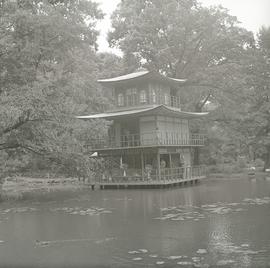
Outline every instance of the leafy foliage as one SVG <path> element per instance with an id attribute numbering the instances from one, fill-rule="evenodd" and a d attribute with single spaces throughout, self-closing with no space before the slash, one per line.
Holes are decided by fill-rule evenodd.
<path id="1" fill-rule="evenodd" d="M 68 1 L 41 1 L 37 0 L 17 1 L 1 0 L 0 5 L 0 83 L 1 105 L 0 111 L 1 115 L 0 124 L 0 149 L 7 159 L 13 154 L 10 150 L 16 150 L 17 155 L 31 152 L 64 164 L 65 159 L 75 159 L 74 154 L 79 158 L 86 158 L 81 153 L 86 139 L 81 139 L 82 134 L 93 127 L 97 127 L 96 124 L 77 122 L 74 117 L 77 114 L 87 113 L 100 110 L 107 101 L 101 94 L 101 90 L 96 83 L 97 75 L 96 55 L 95 51 L 97 46 L 96 41 L 98 33 L 95 29 L 95 23 L 103 16 L 96 3 L 84 0 Z M 99 131 L 106 129 L 106 124 L 100 121 Z M 95 134 L 90 131 L 89 135 Z"/>
<path id="2" fill-rule="evenodd" d="M 201 5 L 197 0 L 139 1 L 123 0 L 118 6 L 112 17 L 112 30 L 109 34 L 110 45 L 122 49 L 128 63 L 136 63 L 176 78 L 187 78 L 188 82 L 181 89 L 181 97 L 184 109 L 200 112 L 210 106 L 214 107 L 214 112 L 209 115 L 208 122 L 204 122 L 204 130 L 208 131 L 209 141 L 208 153 L 204 149 L 209 161 L 227 158 L 234 162 L 238 156 L 249 154 L 252 146 L 260 151 L 259 156 L 264 152 L 266 157 L 268 151 L 269 113 L 269 29 L 262 29 L 257 46 L 252 33 L 240 27 L 236 17 L 229 15 L 227 10 L 221 6 L 208 8 Z M 195 131 L 199 129 L 199 124 L 195 123 L 193 127 Z"/>
<path id="3" fill-rule="evenodd" d="M 245 120 L 246 125 L 249 127 L 250 137 L 250 142 L 256 155 L 263 156 L 265 163 L 265 169 L 270 167 L 270 45 L 270 28 L 264 28 L 263 26 L 258 35 L 258 48 L 254 51 L 252 51 L 251 63 L 248 70 L 249 78 L 248 80 L 249 88 L 248 94 L 249 98 L 249 113 Z"/>
<path id="4" fill-rule="evenodd" d="M 187 78 L 188 82 L 180 90 L 184 109 L 200 112 L 211 107 L 214 111 L 205 122 L 196 123 L 192 126 L 195 131 L 203 124 L 203 131 L 208 132 L 210 145 L 204 149 L 203 155 L 206 163 L 213 163 L 235 161 L 239 155 L 247 155 L 254 151 L 254 158 L 263 157 L 266 168 L 270 168 L 270 108 L 269 104 L 270 50 L 270 28 L 262 28 L 255 43 L 252 33 L 238 26 L 237 18 L 228 14 L 227 10 L 221 7 L 204 8 L 197 0 L 136 0 L 122 0 L 112 17 L 113 30 L 108 37 L 110 44 L 123 50 L 123 59 L 108 53 L 97 53 L 97 32 L 94 24 L 104 16 L 95 2 L 84 0 L 0 0 L 0 141 L 1 177 L 10 172 L 26 169 L 32 170 L 36 168 L 86 177 L 101 164 L 88 157 L 85 146 L 91 143 L 94 138 L 102 137 L 107 129 L 108 123 L 104 121 L 77 121 L 75 115 L 101 111 L 111 106 L 111 95 L 97 84 L 97 78 L 111 77 L 130 72 L 141 66 L 161 72 L 175 78 Z"/>
<path id="5" fill-rule="evenodd" d="M 243 77 L 238 77 L 242 59 L 247 47 L 254 46 L 253 35 L 246 30 L 237 26 L 238 22 L 236 18 L 228 14 L 226 9 L 219 7 L 204 8 L 196 0 L 140 1 L 125 0 L 120 3 L 112 18 L 113 31 L 109 35 L 110 44 L 121 49 L 126 57 L 134 57 L 143 65 L 149 68 L 154 69 L 175 78 L 187 78 L 190 86 L 183 89 L 184 103 L 190 108 L 200 110 L 209 99 L 218 102 L 224 102 L 224 93 L 228 92 L 226 99 L 233 95 L 235 87 L 241 87 Z"/>

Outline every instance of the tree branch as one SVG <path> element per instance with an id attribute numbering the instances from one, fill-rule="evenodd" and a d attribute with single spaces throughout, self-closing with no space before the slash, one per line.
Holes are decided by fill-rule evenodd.
<path id="1" fill-rule="evenodd" d="M 202 110 L 202 109 L 209 99 L 211 95 L 211 93 L 209 93 L 205 99 L 204 98 L 203 102 L 201 102 L 199 101 L 195 106 L 196 113 L 197 112 L 201 112 Z"/>
<path id="2" fill-rule="evenodd" d="M 0 151 L 4 150 L 15 149 L 20 147 L 21 146 L 17 143 L 11 144 L 7 143 L 4 143 L 0 144 Z"/>
<path id="3" fill-rule="evenodd" d="M 17 122 L 13 125 L 6 128 L 2 131 L 1 130 L 0 135 L 2 135 L 12 131 L 13 130 L 17 129 L 23 125 L 27 122 L 29 121 L 30 113 L 29 109 L 26 113 L 26 117 L 20 116 L 18 122 Z"/>
<path id="4" fill-rule="evenodd" d="M 182 68 L 181 73 L 183 73 L 186 68 L 190 63 L 191 65 L 191 63 L 197 54 L 199 50 L 199 48 L 203 40 L 201 37 L 203 36 L 203 31 L 199 36 L 198 41 L 197 39 L 197 43 L 194 48 L 192 52 L 189 56 L 189 58 L 185 64 L 184 64 Z"/>
<path id="5" fill-rule="evenodd" d="M 34 153 L 40 155 L 42 155 L 43 157 L 44 153 L 39 152 L 30 147 L 23 145 L 19 145 L 19 147 Z"/>
<path id="6" fill-rule="evenodd" d="M 18 122 L 13 125 L 6 128 L 2 131 L 0 132 L 0 136 L 4 134 L 6 134 L 12 131 L 13 130 L 17 129 L 25 124 L 29 122 L 33 122 L 50 121 L 54 121 L 48 118 L 41 119 L 41 118 L 30 119 L 28 115 L 27 116 L 27 117 L 23 119 L 22 118 L 21 116 L 18 121 Z"/>

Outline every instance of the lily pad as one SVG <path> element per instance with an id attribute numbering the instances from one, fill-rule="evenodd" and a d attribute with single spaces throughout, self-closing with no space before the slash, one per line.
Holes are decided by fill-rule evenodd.
<path id="1" fill-rule="evenodd" d="M 199 254 L 206 254 L 207 252 L 207 250 L 205 249 L 198 249 L 197 252 Z"/>
<path id="2" fill-rule="evenodd" d="M 178 265 L 191 265 L 194 263 L 186 261 L 180 261 L 182 262 L 177 262 Z"/>
<path id="3" fill-rule="evenodd" d="M 168 259 L 173 260 L 180 259 L 183 257 L 180 255 L 178 256 L 169 256 Z"/>
<path id="4" fill-rule="evenodd" d="M 143 259 L 140 257 L 135 257 L 137 258 L 133 258 L 132 260 L 137 261 L 141 261 Z"/>
<path id="5" fill-rule="evenodd" d="M 228 260 L 219 260 L 217 263 L 218 266 L 222 266 L 234 263 L 235 261 L 230 259 Z"/>
<path id="6" fill-rule="evenodd" d="M 137 251 L 130 251 L 127 253 L 132 254 L 139 254 L 141 252 Z"/>

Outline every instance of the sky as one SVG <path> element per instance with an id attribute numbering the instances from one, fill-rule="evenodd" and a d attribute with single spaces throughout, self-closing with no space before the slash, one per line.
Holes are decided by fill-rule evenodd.
<path id="1" fill-rule="evenodd" d="M 270 0 L 199 0 L 204 6 L 217 5 L 221 5 L 229 10 L 229 14 L 236 16 L 241 23 L 241 26 L 255 33 L 257 33 L 261 26 L 270 26 Z M 99 48 L 99 52 L 110 52 L 115 53 L 119 55 L 121 54 L 118 50 L 109 48 L 108 42 L 106 40 L 107 33 L 110 28 L 110 17 L 112 13 L 115 9 L 117 5 L 121 0 L 94 0 L 99 3 L 100 3 L 100 7 L 106 15 L 104 19 L 97 26 L 100 32 L 100 36 L 98 40 Z"/>

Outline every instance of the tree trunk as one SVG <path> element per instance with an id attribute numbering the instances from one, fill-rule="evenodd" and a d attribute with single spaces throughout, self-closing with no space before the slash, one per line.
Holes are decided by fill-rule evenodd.
<path id="1" fill-rule="evenodd" d="M 203 102 L 198 102 L 195 106 L 195 112 L 200 113 L 201 113 L 204 106 L 207 102 L 210 97 L 211 94 L 209 93 L 205 99 L 204 98 Z M 200 147 L 195 147 L 194 150 L 194 157 L 193 162 L 194 160 L 194 166 L 196 166 L 200 165 Z M 195 130 L 198 134 L 200 130 L 200 128 L 199 127 Z"/>
<path id="2" fill-rule="evenodd" d="M 266 147 L 267 149 L 266 155 L 264 160 L 265 160 L 264 168 L 264 172 L 266 169 L 270 169 L 270 145 L 269 145 Z"/>

